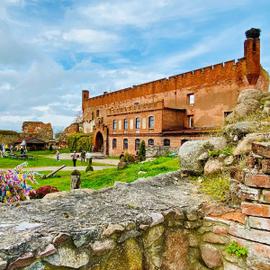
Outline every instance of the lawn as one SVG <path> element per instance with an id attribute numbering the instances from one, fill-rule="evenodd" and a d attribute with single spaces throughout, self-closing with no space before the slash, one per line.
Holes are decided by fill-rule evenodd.
<path id="1" fill-rule="evenodd" d="M 73 166 L 72 160 L 61 160 L 61 159 L 58 161 L 55 159 L 46 156 L 54 154 L 54 152 L 48 150 L 46 151 L 32 151 L 28 153 L 30 156 L 34 156 L 34 160 L 26 160 L 28 164 L 28 167 L 37 167 L 58 166 L 65 165 L 68 166 Z M 22 163 L 26 161 L 24 160 L 19 160 L 8 158 L 0 158 L 0 168 L 13 168 Z M 101 162 L 93 162 L 93 166 L 108 166 L 108 164 L 104 164 Z M 77 162 L 77 166 L 85 166 L 88 164 L 85 162 L 81 163 L 80 159 Z"/>
<path id="2" fill-rule="evenodd" d="M 124 170 L 117 170 L 116 168 L 112 168 L 99 171 L 95 171 L 88 173 L 82 172 L 81 177 L 82 184 L 81 188 L 100 189 L 106 187 L 112 186 L 116 181 L 121 182 L 125 182 L 129 183 L 134 181 L 139 178 L 142 178 L 150 176 L 154 176 L 159 174 L 178 170 L 179 166 L 178 159 L 170 157 L 160 157 L 155 160 L 143 163 L 131 164 Z M 56 177 L 50 178 L 45 180 L 41 179 L 38 180 L 38 185 L 32 186 L 35 188 L 46 185 L 56 186 L 60 191 L 69 190 L 70 186 L 70 172 L 59 172 Z"/>

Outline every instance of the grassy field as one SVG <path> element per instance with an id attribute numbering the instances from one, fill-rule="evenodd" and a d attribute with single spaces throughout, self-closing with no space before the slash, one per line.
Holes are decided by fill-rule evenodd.
<path id="1" fill-rule="evenodd" d="M 125 170 L 117 170 L 116 168 L 112 168 L 99 171 L 95 171 L 88 173 L 81 173 L 82 188 L 100 189 L 101 188 L 112 186 L 116 181 L 121 182 L 132 182 L 139 178 L 158 175 L 159 174 L 178 170 L 179 166 L 178 159 L 169 157 L 160 157 L 153 161 L 145 162 L 146 163 L 130 164 Z M 46 185 L 56 186 L 61 191 L 69 190 L 70 186 L 70 172 L 61 172 L 57 174 L 58 176 L 51 178 L 45 180 L 41 179 L 38 180 L 38 185 L 32 186 L 35 188 Z"/>
<path id="2" fill-rule="evenodd" d="M 28 153 L 30 156 L 34 156 L 34 160 L 26 160 L 28 164 L 28 167 L 37 167 L 58 166 L 64 165 L 68 166 L 73 166 L 72 160 L 61 160 L 61 158 L 58 162 L 56 159 L 53 159 L 46 156 L 51 155 L 55 153 L 51 151 L 32 151 Z M 22 163 L 26 161 L 24 160 L 19 160 L 8 158 L 0 158 L 0 168 L 13 168 Z M 108 164 L 104 164 L 101 162 L 93 162 L 93 166 L 108 166 Z M 88 164 L 85 162 L 81 163 L 80 159 L 77 162 L 77 166 L 85 166 Z"/>

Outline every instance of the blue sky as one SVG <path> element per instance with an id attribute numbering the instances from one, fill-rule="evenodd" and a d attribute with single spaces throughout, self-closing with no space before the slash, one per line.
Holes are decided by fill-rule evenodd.
<path id="1" fill-rule="evenodd" d="M 244 32 L 251 27 L 261 28 L 262 64 L 269 72 L 270 68 L 270 20 L 269 16 L 270 0 L 229 0 L 225 1 L 207 0 L 96 0 L 0 0 L 0 129 L 11 129 L 20 130 L 23 120 L 39 120 L 52 123 L 57 131 L 71 123 L 80 110 L 82 89 L 89 89 L 92 96 L 130 86 L 228 60 L 243 57 Z"/>

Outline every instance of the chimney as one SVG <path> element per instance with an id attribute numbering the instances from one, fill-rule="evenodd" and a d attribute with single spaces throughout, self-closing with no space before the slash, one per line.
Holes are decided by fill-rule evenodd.
<path id="1" fill-rule="evenodd" d="M 83 90 L 82 93 L 82 109 L 84 112 L 85 105 L 86 103 L 89 98 L 89 90 Z"/>
<path id="2" fill-rule="evenodd" d="M 246 60 L 246 74 L 249 84 L 255 85 L 260 75 L 261 66 L 260 65 L 260 37 L 261 29 L 252 28 L 245 32 L 246 36 L 246 39 L 244 45 L 244 56 Z"/>

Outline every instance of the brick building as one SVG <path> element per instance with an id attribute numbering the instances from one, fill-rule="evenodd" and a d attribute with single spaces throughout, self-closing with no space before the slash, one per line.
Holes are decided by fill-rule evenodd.
<path id="1" fill-rule="evenodd" d="M 169 147 L 176 149 L 186 140 L 195 139 L 206 137 L 217 128 L 221 127 L 227 114 L 231 112 L 236 104 L 238 96 L 241 90 L 252 87 L 267 92 L 269 85 L 268 73 L 260 66 L 260 29 L 250 29 L 246 34 L 246 39 L 244 43 L 244 57 L 239 59 L 217 64 L 181 74 L 108 93 L 90 98 L 88 89 L 82 92 L 83 125 L 85 133 L 93 133 L 94 150 L 103 152 L 112 155 L 118 155 L 123 151 L 135 153 L 140 142 L 144 140 L 147 146 Z"/>

